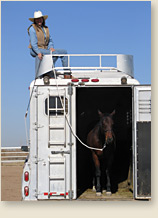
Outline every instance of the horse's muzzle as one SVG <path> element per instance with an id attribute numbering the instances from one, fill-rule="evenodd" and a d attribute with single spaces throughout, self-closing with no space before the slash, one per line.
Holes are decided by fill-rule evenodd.
<path id="1" fill-rule="evenodd" d="M 114 139 L 113 141 L 113 138 L 107 138 L 106 143 L 109 144 L 113 143 Z"/>
<path id="2" fill-rule="evenodd" d="M 105 134 L 105 139 L 107 144 L 109 144 L 113 142 L 114 141 L 112 131 L 106 131 Z"/>

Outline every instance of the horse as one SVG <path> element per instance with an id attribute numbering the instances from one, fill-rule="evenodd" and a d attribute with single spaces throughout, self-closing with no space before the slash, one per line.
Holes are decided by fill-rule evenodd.
<path id="1" fill-rule="evenodd" d="M 114 159 L 114 155 L 116 147 L 115 134 L 114 136 L 113 127 L 114 122 L 113 120 L 113 116 L 115 113 L 115 109 L 111 114 L 103 113 L 98 110 L 98 112 L 100 119 L 98 123 L 96 125 L 88 134 L 87 139 L 87 143 L 91 149 L 92 157 L 94 163 L 95 169 L 95 176 L 93 179 L 93 187 L 96 191 L 96 195 L 99 196 L 106 190 L 106 195 L 111 195 L 111 182 L 110 177 L 112 166 Z"/>

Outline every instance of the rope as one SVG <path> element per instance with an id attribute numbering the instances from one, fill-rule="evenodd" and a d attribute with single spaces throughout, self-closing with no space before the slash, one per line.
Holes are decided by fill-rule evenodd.
<path id="1" fill-rule="evenodd" d="M 68 125 L 72 133 L 77 140 L 84 146 L 89 149 L 103 151 L 106 147 L 106 142 L 103 147 L 104 148 L 98 149 L 100 148 L 94 148 L 89 146 L 81 141 L 81 140 L 75 133 L 70 123 L 66 114 L 65 112 L 65 117 Z M 41 62 L 42 61 L 40 61 L 37 72 L 36 73 L 36 74 L 32 90 L 29 100 L 29 101 L 25 115 L 25 123 L 26 135 L 27 145 L 29 145 L 28 135 L 27 128 L 27 123 L 26 121 L 28 112 L 30 105 L 30 104 L 32 97 L 36 81 L 37 77 L 37 73 L 39 69 Z M 64 110 L 64 106 L 59 92 L 59 88 L 58 86 L 56 72 L 53 64 L 53 68 L 55 80 L 58 94 L 59 98 L 60 99 L 63 110 Z"/>
<path id="2" fill-rule="evenodd" d="M 77 140 L 84 146 L 89 149 L 103 151 L 106 147 L 106 142 L 103 147 L 104 148 L 98 149 L 100 148 L 94 148 L 89 146 L 81 141 L 81 140 L 75 133 L 70 123 L 66 114 L 65 112 L 65 117 L 69 127 L 72 133 Z M 63 110 L 64 110 L 64 106 L 59 92 L 59 86 L 58 86 L 56 74 L 55 70 L 54 68 L 54 73 L 56 85 L 59 98 L 60 99 Z"/>

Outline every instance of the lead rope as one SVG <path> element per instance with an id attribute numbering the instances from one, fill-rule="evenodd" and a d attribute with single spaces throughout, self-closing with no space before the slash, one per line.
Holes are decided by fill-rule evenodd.
<path id="1" fill-rule="evenodd" d="M 100 148 L 94 148 L 89 146 L 81 141 L 81 140 L 75 133 L 70 123 L 66 114 L 65 112 L 65 117 L 69 127 L 70 128 L 72 133 L 77 140 L 84 146 L 89 149 L 103 151 L 106 147 L 106 141 L 104 144 L 103 148 L 99 149 Z M 59 91 L 59 87 L 58 86 L 56 74 L 55 69 L 52 71 L 54 71 L 54 75 L 57 89 L 58 95 L 63 109 L 64 111 L 64 107 Z"/>
<path id="2" fill-rule="evenodd" d="M 100 148 L 94 148 L 89 146 L 81 141 L 81 140 L 75 133 L 70 123 L 66 114 L 65 112 L 65 117 L 69 127 L 70 128 L 72 133 L 74 136 L 81 144 L 89 149 L 103 151 L 106 147 L 106 142 L 103 147 L 104 148 L 98 149 Z M 27 128 L 27 123 L 26 121 L 28 112 L 30 105 L 30 104 L 32 97 L 36 81 L 37 77 L 37 72 L 38 72 L 40 65 L 40 63 L 38 69 L 38 70 L 37 70 L 33 86 L 29 100 L 29 101 L 25 115 L 25 122 L 26 138 L 27 144 L 29 147 L 29 142 Z M 53 64 L 53 68 L 55 80 L 58 94 L 63 110 L 64 110 L 64 106 L 59 92 L 59 88 L 58 86 L 56 72 L 54 68 L 54 66 Z M 40 62 L 41 64 L 41 61 Z"/>

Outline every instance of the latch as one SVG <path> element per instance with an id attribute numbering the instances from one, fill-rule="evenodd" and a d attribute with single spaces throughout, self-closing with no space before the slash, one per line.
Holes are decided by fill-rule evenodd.
<path id="1" fill-rule="evenodd" d="M 66 154 L 70 154 L 70 153 L 69 149 L 68 151 L 51 151 L 52 154 L 63 154 L 61 155 Z"/>

